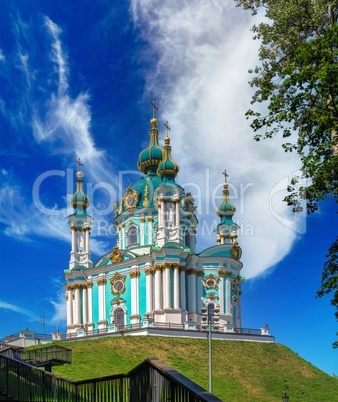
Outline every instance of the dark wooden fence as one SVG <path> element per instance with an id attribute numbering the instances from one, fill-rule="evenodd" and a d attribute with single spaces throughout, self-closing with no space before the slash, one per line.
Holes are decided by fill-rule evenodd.
<path id="1" fill-rule="evenodd" d="M 26 363 L 7 356 L 0 355 L 0 391 L 18 401 L 31 402 L 153 402 L 204 402 L 215 402 L 220 400 L 171 368 L 158 360 L 146 360 L 127 374 L 117 375 L 75 382 L 52 374 Z"/>

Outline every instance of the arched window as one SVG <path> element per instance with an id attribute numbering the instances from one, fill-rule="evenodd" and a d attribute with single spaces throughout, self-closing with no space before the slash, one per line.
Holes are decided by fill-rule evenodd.
<path id="1" fill-rule="evenodd" d="M 153 233 L 153 243 L 155 243 L 157 239 L 158 225 L 158 224 L 157 222 L 154 226 Z"/>
<path id="2" fill-rule="evenodd" d="M 127 245 L 129 246 L 136 245 L 138 242 L 138 230 L 136 226 L 130 226 L 127 233 Z"/>
<path id="3" fill-rule="evenodd" d="M 117 329 L 120 329 L 124 327 L 124 310 L 121 308 L 119 308 L 114 311 L 114 322 Z"/>
<path id="4" fill-rule="evenodd" d="M 189 231 L 190 230 L 186 229 L 185 236 L 185 245 L 190 248 L 191 248 L 191 238 L 189 232 Z"/>

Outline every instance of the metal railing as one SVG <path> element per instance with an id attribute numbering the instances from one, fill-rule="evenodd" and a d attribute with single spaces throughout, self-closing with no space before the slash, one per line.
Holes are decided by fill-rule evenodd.
<path id="1" fill-rule="evenodd" d="M 3 355 L 14 358 L 14 359 L 26 361 L 26 362 L 36 366 L 44 366 L 45 363 L 52 362 L 55 364 L 63 364 L 68 363 L 69 365 L 72 361 L 72 350 L 59 346 L 52 345 L 43 347 L 37 349 L 29 350 L 22 348 L 10 348 L 1 353 Z"/>
<path id="2" fill-rule="evenodd" d="M 153 322 L 150 326 L 144 327 L 142 323 L 129 324 L 117 326 L 114 331 L 110 330 L 109 327 L 99 329 L 87 330 L 84 326 L 83 331 L 83 335 L 80 335 L 76 332 L 71 332 L 64 335 L 62 337 L 63 340 L 67 339 L 76 338 L 80 336 L 87 337 L 104 335 L 118 333 L 124 333 L 148 329 L 156 328 L 160 329 L 177 330 L 181 330 L 195 332 L 205 332 L 200 325 L 195 325 L 195 329 L 186 329 L 185 324 L 171 323 Z M 230 334 L 253 335 L 258 335 L 263 336 L 260 329 L 240 328 L 235 327 L 233 330 L 228 332 Z M 223 331 L 223 327 L 212 328 L 212 332 L 219 333 L 227 333 Z"/>
<path id="3" fill-rule="evenodd" d="M 168 366 L 157 360 L 147 360 L 126 374 L 117 375 L 76 382 L 54 375 L 29 364 L 0 354 L 0 391 L 18 401 L 33 402 L 136 402 L 154 401 L 159 402 L 165 401 L 188 402 L 216 402 L 220 400 Z"/>

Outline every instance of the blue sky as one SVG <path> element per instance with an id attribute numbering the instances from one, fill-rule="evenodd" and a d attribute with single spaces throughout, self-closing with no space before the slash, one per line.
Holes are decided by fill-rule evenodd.
<path id="1" fill-rule="evenodd" d="M 243 274 L 247 279 L 243 287 L 242 310 L 244 328 L 257 328 L 268 323 L 277 342 L 285 344 L 304 358 L 330 374 L 338 374 L 337 351 L 330 347 L 335 338 L 336 324 L 329 298 L 315 299 L 326 251 L 336 236 L 337 218 L 332 202 L 323 203 L 315 215 L 307 217 L 303 214 L 293 216 L 282 200 L 288 183 L 300 166 L 296 156 L 283 153 L 279 139 L 257 143 L 243 113 L 249 108 L 252 92 L 247 71 L 257 64 L 257 43 L 253 42 L 250 27 L 254 22 L 250 14 L 236 8 L 231 1 L 136 1 L 77 0 L 56 2 L 49 0 L 0 0 L 0 249 L 2 280 L 0 295 L 0 338 L 26 328 L 42 333 L 39 317 L 44 312 L 47 334 L 58 328 L 65 332 L 65 315 L 63 273 L 69 262 L 70 234 L 66 218 L 70 211 L 69 196 L 74 189 L 75 161 L 79 156 L 84 163 L 86 190 L 92 200 L 91 213 L 95 218 L 91 241 L 95 261 L 116 244 L 112 227 L 112 205 L 129 183 L 138 177 L 136 162 L 139 153 L 147 143 L 151 113 L 150 100 L 156 98 L 162 143 L 165 131 L 163 123 L 169 121 L 173 157 L 182 167 L 176 181 L 193 194 L 197 204 L 199 221 L 198 250 L 216 243 L 213 229 L 218 221 L 215 210 L 220 201 L 224 168 L 228 171 L 232 201 L 237 207 L 236 219 L 240 227 L 238 240 L 243 250 Z"/>

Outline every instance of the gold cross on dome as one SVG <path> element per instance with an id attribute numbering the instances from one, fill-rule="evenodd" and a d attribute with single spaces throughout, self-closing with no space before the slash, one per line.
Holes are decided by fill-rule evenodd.
<path id="1" fill-rule="evenodd" d="M 229 176 L 226 171 L 225 169 L 224 172 L 221 173 L 223 174 L 225 178 L 225 182 L 227 182 L 227 177 Z"/>
<path id="2" fill-rule="evenodd" d="M 155 118 L 155 110 L 158 110 L 158 108 L 155 103 L 155 99 L 152 99 L 154 100 L 150 102 L 153 108 L 153 118 Z"/>
<path id="3" fill-rule="evenodd" d="M 76 159 L 76 163 L 78 164 L 78 171 L 82 170 L 81 169 L 81 165 L 82 167 L 83 165 L 81 162 L 81 161 L 79 157 L 77 161 Z"/>
<path id="4" fill-rule="evenodd" d="M 167 120 L 165 124 L 164 122 L 164 126 L 166 127 L 166 135 L 168 138 L 168 132 L 170 129 L 168 122 Z"/>

